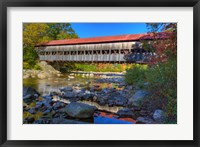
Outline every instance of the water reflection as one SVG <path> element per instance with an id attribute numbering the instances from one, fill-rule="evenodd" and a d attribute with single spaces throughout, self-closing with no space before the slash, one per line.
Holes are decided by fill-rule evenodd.
<path id="1" fill-rule="evenodd" d="M 80 86 L 78 87 L 85 88 L 90 87 L 95 84 L 94 83 L 96 79 L 105 78 L 118 78 L 122 76 L 119 76 L 97 75 L 91 77 L 89 76 L 83 76 L 83 74 L 77 74 L 69 75 L 67 74 L 60 77 L 59 77 L 44 79 L 31 78 L 25 79 L 23 80 L 23 84 L 24 86 L 28 86 L 32 87 L 38 91 L 41 95 L 47 95 L 51 93 L 52 92 L 58 92 L 60 88 L 62 88 L 68 86 L 74 86 L 78 84 Z M 102 88 L 109 87 L 107 88 L 113 87 L 116 85 L 112 83 L 109 84 L 102 84 Z M 75 78 L 69 78 L 73 76 Z"/>

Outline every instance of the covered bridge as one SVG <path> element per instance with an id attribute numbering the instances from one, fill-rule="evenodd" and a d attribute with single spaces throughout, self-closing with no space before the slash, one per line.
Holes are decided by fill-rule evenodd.
<path id="1" fill-rule="evenodd" d="M 141 38 L 149 39 L 148 35 L 146 34 L 129 34 L 131 35 L 109 36 L 103 37 L 85 38 L 71 39 L 59 40 L 55 40 L 45 43 L 38 44 L 35 48 L 38 53 L 39 57 L 40 60 L 49 61 L 56 61 L 77 62 L 122 62 L 131 61 L 135 62 L 140 61 L 144 61 L 148 59 L 148 57 L 152 55 L 152 53 L 144 51 L 141 46 L 140 42 Z M 131 59 L 130 57 L 131 54 Z"/>

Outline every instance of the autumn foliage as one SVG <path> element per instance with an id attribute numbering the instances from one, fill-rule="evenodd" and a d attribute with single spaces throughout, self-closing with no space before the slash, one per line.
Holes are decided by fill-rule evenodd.
<path id="1" fill-rule="evenodd" d="M 150 38 L 147 41 L 141 40 L 143 44 L 143 48 L 155 54 L 149 63 L 147 68 L 143 68 L 142 65 L 127 70 L 126 79 L 127 83 L 135 86 L 139 88 L 144 88 L 151 93 L 145 104 L 149 104 L 145 106 L 152 110 L 152 113 L 156 109 L 161 109 L 165 111 L 167 118 L 165 123 L 177 123 L 177 23 L 171 23 L 157 24 L 146 24 L 149 29 L 149 33 L 146 37 Z M 148 83 L 148 86 L 144 86 L 144 83 Z"/>

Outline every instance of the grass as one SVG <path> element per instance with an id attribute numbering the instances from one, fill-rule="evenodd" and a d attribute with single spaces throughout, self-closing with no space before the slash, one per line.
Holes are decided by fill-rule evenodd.
<path id="1" fill-rule="evenodd" d="M 61 67 L 62 71 L 60 72 L 68 72 L 74 70 L 72 71 L 77 71 L 94 72 L 122 72 L 127 70 L 125 69 L 127 69 L 131 68 L 133 64 L 124 64 L 126 63 L 122 64 L 114 63 L 113 64 L 109 63 L 89 63 L 91 64 L 87 63 L 66 63 Z"/>

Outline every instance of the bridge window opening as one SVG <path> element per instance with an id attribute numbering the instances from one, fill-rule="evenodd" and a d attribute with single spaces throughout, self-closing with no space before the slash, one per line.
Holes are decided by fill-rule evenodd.
<path id="1" fill-rule="evenodd" d="M 59 50 L 58 55 L 63 55 L 63 53 L 64 52 L 60 51 Z"/>
<path id="2" fill-rule="evenodd" d="M 97 55 L 100 54 L 100 50 L 96 50 L 97 51 L 93 51 L 95 52 L 93 53 Z"/>
<path id="3" fill-rule="evenodd" d="M 119 50 L 111 50 L 111 54 L 115 54 L 113 55 L 119 54 Z"/>
<path id="4" fill-rule="evenodd" d="M 56 55 L 58 53 L 56 52 L 52 52 L 52 55 Z"/>
<path id="5" fill-rule="evenodd" d="M 92 51 L 85 51 L 86 55 L 91 55 L 92 53 Z"/>
<path id="6" fill-rule="evenodd" d="M 124 49 L 124 53 L 122 53 L 126 55 L 130 53 L 129 49 Z"/>
<path id="7" fill-rule="evenodd" d="M 45 55 L 45 52 L 40 52 L 40 55 Z"/>
<path id="8" fill-rule="evenodd" d="M 120 54 L 124 54 L 124 50 L 122 50 L 124 49 L 120 50 Z"/>
<path id="9" fill-rule="evenodd" d="M 66 51 L 66 55 L 70 55 L 70 52 L 68 51 Z"/>
<path id="10" fill-rule="evenodd" d="M 71 55 L 76 55 L 76 51 L 71 51 Z"/>
<path id="11" fill-rule="evenodd" d="M 104 50 L 103 49 L 102 54 L 108 55 L 106 54 L 109 54 L 109 50 Z"/>
<path id="12" fill-rule="evenodd" d="M 84 51 L 78 51 L 78 55 L 83 55 L 84 53 Z"/>

